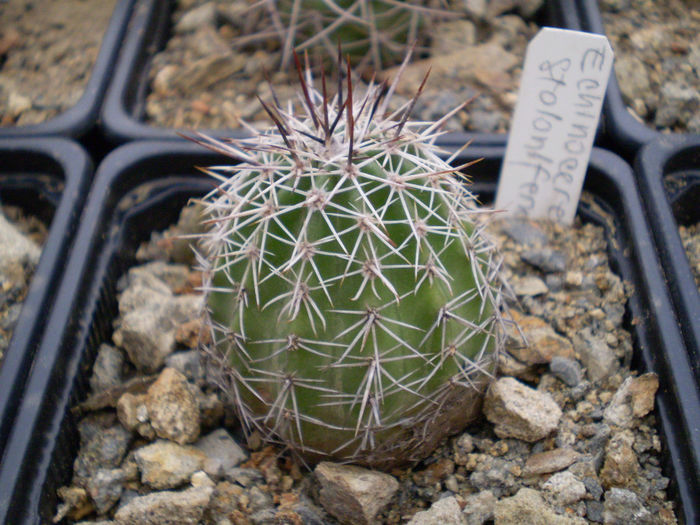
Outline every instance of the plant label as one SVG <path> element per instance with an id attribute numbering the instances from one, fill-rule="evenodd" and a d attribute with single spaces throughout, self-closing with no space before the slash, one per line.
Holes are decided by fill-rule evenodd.
<path id="1" fill-rule="evenodd" d="M 528 45 L 520 87 L 504 161 L 501 170 L 495 207 L 508 215 L 550 219 L 565 224 L 570 224 L 574 218 L 586 171 L 613 60 L 613 51 L 606 37 L 601 35 L 554 28 L 543 28 Z"/>

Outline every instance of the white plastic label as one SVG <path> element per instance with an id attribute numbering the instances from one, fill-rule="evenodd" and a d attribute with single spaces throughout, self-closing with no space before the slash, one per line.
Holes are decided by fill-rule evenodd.
<path id="1" fill-rule="evenodd" d="M 613 60 L 613 52 L 607 38 L 601 35 L 553 28 L 543 28 L 528 45 L 518 98 L 504 160 L 501 171 L 495 207 L 506 214 L 549 219 L 569 225 L 574 218 L 586 171 Z"/>

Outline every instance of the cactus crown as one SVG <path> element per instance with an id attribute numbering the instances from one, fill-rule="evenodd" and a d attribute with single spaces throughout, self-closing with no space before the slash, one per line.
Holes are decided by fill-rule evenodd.
<path id="1" fill-rule="evenodd" d="M 210 343 L 208 351 L 220 366 L 221 376 L 247 432 L 256 430 L 309 459 L 331 458 L 380 467 L 421 459 L 447 434 L 459 430 L 478 413 L 479 400 L 502 342 L 501 317 L 502 288 L 493 247 L 473 219 L 480 214 L 457 169 L 439 157 L 434 143 L 440 124 L 414 123 L 407 119 L 417 96 L 397 114 L 384 117 L 387 101 L 398 79 L 391 86 L 371 84 L 361 95 L 352 86 L 349 65 L 346 83 L 339 74 L 337 93 L 329 98 L 326 78 L 322 74 L 319 90 L 313 88 L 309 68 L 303 73 L 297 59 L 303 112 L 264 105 L 276 127 L 244 141 L 221 141 L 201 135 L 195 140 L 242 162 L 206 170 L 222 184 L 204 199 L 209 230 L 201 239 Z"/>

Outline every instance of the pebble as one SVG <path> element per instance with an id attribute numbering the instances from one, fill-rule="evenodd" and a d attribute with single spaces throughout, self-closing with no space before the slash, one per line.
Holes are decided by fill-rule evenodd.
<path id="1" fill-rule="evenodd" d="M 349 524 L 368 525 L 374 522 L 378 512 L 386 506 L 399 488 L 399 483 L 391 476 L 384 473 L 350 465 L 341 465 L 328 462 L 321 462 L 316 466 L 314 473 L 320 486 L 319 499 L 325 510 L 343 524 Z"/>
<path id="2" fill-rule="evenodd" d="M 582 343 L 577 345 L 574 341 L 574 346 L 580 357 L 581 363 L 586 369 L 586 373 L 589 379 L 593 382 L 600 382 L 616 372 L 619 366 L 616 356 L 605 340 L 602 336 L 595 336 L 588 330 L 581 331 L 582 339 Z"/>
<path id="3" fill-rule="evenodd" d="M 467 525 L 482 525 L 490 520 L 493 520 L 494 514 L 494 510 L 497 499 L 491 490 L 485 490 L 474 494 L 470 494 L 465 497 L 465 503 L 462 513 Z"/>
<path id="4" fill-rule="evenodd" d="M 539 392 L 519 382 L 515 378 L 506 378 L 497 379 L 489 388 L 484 399 L 484 412 L 487 418 L 494 426 L 495 433 L 500 437 L 513 437 L 529 442 L 535 442 L 547 436 L 556 429 L 562 414 L 561 410 L 549 394 Z"/>
<path id="5" fill-rule="evenodd" d="M 172 368 L 165 368 L 161 373 L 158 379 L 149 387 L 146 397 L 146 404 L 151 424 L 159 437 L 172 440 L 179 444 L 192 443 L 199 437 L 200 428 L 198 403 L 184 375 Z"/>
<path id="6" fill-rule="evenodd" d="M 549 364 L 549 368 L 553 375 L 554 375 L 568 386 L 573 387 L 577 386 L 582 381 L 582 370 L 580 364 L 576 360 L 561 356 L 553 356 Z"/>
<path id="7" fill-rule="evenodd" d="M 151 444 L 136 450 L 134 456 L 141 473 L 141 482 L 157 490 L 175 488 L 189 481 L 194 473 L 202 469 L 207 456 L 200 450 L 194 447 L 179 445 L 169 441 L 159 440 Z"/>
<path id="8" fill-rule="evenodd" d="M 77 457 L 74 463 L 74 474 L 78 480 L 87 480 L 93 476 L 101 469 L 117 468 L 126 454 L 132 437 L 131 433 L 117 424 L 109 428 L 101 428 L 85 440 L 81 434 L 81 446 Z"/>
<path id="9" fill-rule="evenodd" d="M 123 491 L 123 484 L 127 477 L 126 472 L 121 469 L 99 469 L 88 481 L 86 489 L 99 514 L 104 514 L 112 508 L 119 500 Z"/>
<path id="10" fill-rule="evenodd" d="M 41 248 L 36 243 L 26 236 L 11 222 L 6 219 L 4 215 L 0 212 L 0 282 L 7 283 L 17 283 L 21 287 L 27 282 L 30 273 L 38 263 L 41 252 Z"/>
<path id="11" fill-rule="evenodd" d="M 455 497 L 448 497 L 439 500 L 431 505 L 431 507 L 427 510 L 416 513 L 408 523 L 408 525 L 462 525 L 464 521 L 461 508 Z"/>
<path id="12" fill-rule="evenodd" d="M 633 491 L 619 488 L 613 488 L 605 492 L 605 497 L 603 515 L 603 523 L 606 525 L 629 524 L 642 525 L 656 525 L 658 522 Z"/>
<path id="13" fill-rule="evenodd" d="M 112 346 L 103 343 L 99 346 L 90 381 L 90 387 L 93 392 L 98 392 L 113 387 L 119 386 L 123 380 L 122 371 L 125 361 L 124 354 L 120 351 Z"/>
<path id="14" fill-rule="evenodd" d="M 520 278 L 511 283 L 514 292 L 519 296 L 534 296 L 546 294 L 549 290 L 545 282 L 538 277 L 532 276 Z"/>
<path id="15" fill-rule="evenodd" d="M 637 377 L 629 377 L 621 384 L 604 412 L 604 420 L 609 424 L 624 428 L 628 428 L 632 426 L 636 418 L 640 418 L 648 414 L 654 408 L 654 397 L 658 389 L 659 383 L 657 375 L 653 373 L 647 373 Z"/>
<path id="16" fill-rule="evenodd" d="M 640 470 L 636 454 L 633 448 L 634 440 L 633 434 L 629 431 L 622 431 L 612 436 L 608 442 L 605 451 L 605 458 L 604 463 L 599 475 L 602 484 L 604 488 L 617 487 L 630 487 L 634 486 Z"/>
<path id="17" fill-rule="evenodd" d="M 530 525 L 570 525 L 585 524 L 585 519 L 570 517 L 557 514 L 544 500 L 539 492 L 530 488 L 521 488 L 514 496 L 502 499 L 496 502 L 494 514 L 494 523 L 498 525 L 521 525 L 526 523 Z"/>
<path id="18" fill-rule="evenodd" d="M 548 248 L 544 248 L 542 249 L 534 249 L 523 251 L 520 255 L 522 260 L 546 273 L 561 273 L 566 271 L 566 257 L 562 252 Z"/>
<path id="19" fill-rule="evenodd" d="M 211 497 L 213 491 L 212 487 L 200 487 L 179 491 L 161 491 L 133 498 L 128 503 L 117 510 L 114 517 L 116 525 L 131 525 L 135 524 L 144 525 L 198 525 L 201 521 Z"/>
<path id="20" fill-rule="evenodd" d="M 565 469 L 571 465 L 580 458 L 580 454 L 572 448 L 560 448 L 533 454 L 526 460 L 523 470 L 523 476 L 537 475 L 555 472 Z"/>
<path id="21" fill-rule="evenodd" d="M 227 471 L 237 466 L 248 458 L 248 454 L 240 447 L 225 429 L 220 428 L 197 440 L 194 446 L 205 454 L 209 460 L 213 460 L 217 462 L 220 469 Z"/>
<path id="22" fill-rule="evenodd" d="M 558 505 L 566 506 L 574 504 L 584 498 L 586 494 L 586 486 L 580 481 L 569 471 L 554 473 L 542 486 L 543 489 L 550 492 Z"/>
<path id="23" fill-rule="evenodd" d="M 204 381 L 205 375 L 205 370 L 202 361 L 202 356 L 200 350 L 188 350 L 190 351 L 176 352 L 166 357 L 164 363 L 166 367 L 172 368 L 182 373 L 191 383 L 200 384 Z"/>
<path id="24" fill-rule="evenodd" d="M 530 365 L 545 364 L 550 362 L 555 357 L 574 358 L 574 349 L 572 343 L 566 338 L 556 333 L 553 328 L 539 317 L 525 315 L 511 308 L 509 314 L 518 327 L 508 327 L 506 349 L 509 353 L 523 363 Z M 523 339 L 528 344 L 523 344 Z"/>

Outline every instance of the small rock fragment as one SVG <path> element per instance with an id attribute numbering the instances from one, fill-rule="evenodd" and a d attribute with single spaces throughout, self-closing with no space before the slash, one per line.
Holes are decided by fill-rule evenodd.
<path id="1" fill-rule="evenodd" d="M 203 452 L 191 446 L 182 446 L 168 441 L 160 440 L 152 444 L 136 450 L 134 456 L 141 472 L 141 482 L 159 490 L 177 487 L 189 481 L 193 473 L 202 469 L 206 456 Z"/>
<path id="2" fill-rule="evenodd" d="M 320 462 L 314 471 L 320 486 L 320 502 L 327 511 L 342 523 L 347 524 L 369 524 L 374 523 L 377 513 L 386 506 L 399 488 L 399 484 L 396 479 L 387 474 L 351 465 L 341 465 L 328 462 Z"/>
<path id="3" fill-rule="evenodd" d="M 497 500 L 493 493 L 489 490 L 485 490 L 480 492 L 466 496 L 465 503 L 462 513 L 467 525 L 482 525 L 486 522 L 494 519 L 494 510 Z"/>
<path id="4" fill-rule="evenodd" d="M 560 356 L 554 356 L 550 362 L 549 366 L 551 373 L 568 386 L 573 387 L 577 386 L 582 381 L 582 372 L 580 364 L 576 360 Z"/>
<path id="5" fill-rule="evenodd" d="M 464 521 L 461 508 L 455 497 L 447 497 L 439 500 L 432 504 L 428 510 L 417 512 L 408 523 L 408 525 L 462 525 Z"/>
<path id="6" fill-rule="evenodd" d="M 540 278 L 533 276 L 525 276 L 525 277 L 514 279 L 512 283 L 512 288 L 516 295 L 521 296 L 534 296 L 546 294 L 549 290 L 545 282 Z"/>
<path id="7" fill-rule="evenodd" d="M 112 346 L 103 343 L 99 347 L 90 379 L 90 385 L 92 392 L 99 392 L 109 388 L 119 386 L 122 382 L 122 368 L 124 364 L 124 354 Z"/>
<path id="8" fill-rule="evenodd" d="M 554 250 L 550 248 L 543 248 L 541 249 L 533 249 L 527 250 L 521 253 L 520 256 L 522 260 L 546 273 L 560 273 L 566 271 L 566 257 L 562 252 Z"/>
<path id="9" fill-rule="evenodd" d="M 633 424 L 635 418 L 642 417 L 650 412 L 654 406 L 654 398 L 659 385 L 658 378 L 655 373 L 647 373 L 637 377 L 628 377 L 617 390 L 604 413 L 604 419 L 607 423 L 624 428 L 630 428 Z"/>
<path id="10" fill-rule="evenodd" d="M 616 434 L 609 440 L 605 450 L 605 458 L 603 466 L 600 472 L 600 479 L 603 486 L 607 488 L 614 487 L 624 487 L 633 486 L 639 471 L 639 466 L 636 454 L 632 448 L 634 441 L 634 435 L 629 431 L 624 431 Z"/>
<path id="11" fill-rule="evenodd" d="M 563 506 L 570 505 L 579 501 L 585 497 L 586 493 L 586 486 L 574 476 L 571 472 L 566 471 L 564 472 L 559 472 L 551 476 L 542 486 L 543 489 L 552 493 L 557 504 Z"/>
<path id="12" fill-rule="evenodd" d="M 123 483 L 126 477 L 126 473 L 121 469 L 99 469 L 88 481 L 87 486 L 87 490 L 98 514 L 106 514 L 109 510 L 119 499 L 123 490 Z"/>
<path id="13" fill-rule="evenodd" d="M 571 448 L 558 448 L 553 450 L 532 454 L 526 461 L 523 471 L 523 476 L 537 475 L 555 472 L 565 469 L 571 465 L 580 458 L 580 454 Z"/>
<path id="14" fill-rule="evenodd" d="M 612 488 L 605 493 L 603 517 L 603 523 L 606 525 L 629 524 L 642 525 L 652 525 L 657 523 L 654 517 L 635 493 L 629 490 L 618 488 Z"/>
<path id="15" fill-rule="evenodd" d="M 553 328 L 539 317 L 525 315 L 512 308 L 509 313 L 513 321 L 517 324 L 517 328 L 513 327 L 508 328 L 506 347 L 507 351 L 521 362 L 532 365 L 549 363 L 555 357 L 562 357 L 570 359 L 574 358 L 574 349 L 572 343 L 566 338 L 556 333 Z M 527 343 L 523 343 L 523 336 Z"/>
<path id="16" fill-rule="evenodd" d="M 238 445 L 225 429 L 220 428 L 201 438 L 193 445 L 205 454 L 209 460 L 213 460 L 217 462 L 221 469 L 225 471 L 237 466 L 248 458 L 248 454 Z"/>
<path id="17" fill-rule="evenodd" d="M 172 440 L 180 444 L 190 443 L 196 440 L 200 433 L 199 410 L 197 401 L 184 375 L 172 368 L 165 368 L 159 377 L 149 388 L 147 392 L 146 404 L 151 424 L 159 437 Z"/>
<path id="18" fill-rule="evenodd" d="M 212 487 L 191 488 L 180 492 L 174 491 L 161 491 L 133 498 L 126 504 L 119 508 L 114 517 L 116 525 L 131 525 L 135 524 L 146 525 L 197 525 L 201 522 L 206 508 L 209 503 L 213 491 Z"/>
<path id="19" fill-rule="evenodd" d="M 495 425 L 494 430 L 499 437 L 513 437 L 530 442 L 535 442 L 547 436 L 556 429 L 562 414 L 561 410 L 549 394 L 539 392 L 519 382 L 513 378 L 505 377 L 491 384 L 487 392 L 484 402 L 484 412 L 488 420 Z"/>
<path id="20" fill-rule="evenodd" d="M 514 496 L 496 501 L 494 516 L 495 525 L 571 525 L 586 524 L 584 519 L 564 516 L 556 514 L 551 507 L 547 505 L 538 491 L 528 488 L 521 488 Z"/>

